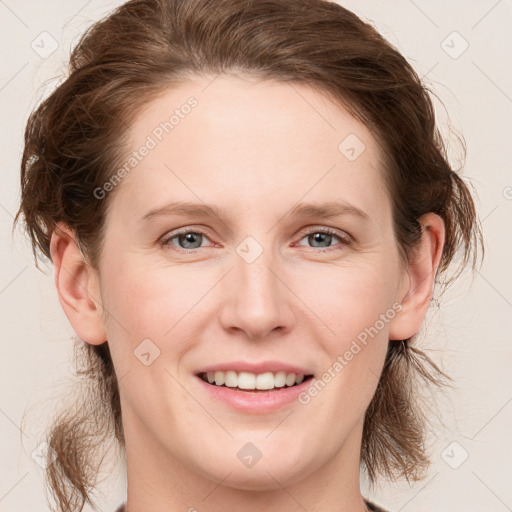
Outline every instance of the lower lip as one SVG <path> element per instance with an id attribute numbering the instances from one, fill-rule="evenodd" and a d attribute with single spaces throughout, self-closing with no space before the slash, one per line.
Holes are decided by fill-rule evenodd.
<path id="1" fill-rule="evenodd" d="M 231 407 L 242 412 L 260 414 L 277 410 L 296 401 L 299 394 L 307 389 L 313 380 L 312 377 L 295 386 L 280 388 L 275 388 L 266 392 L 260 392 L 242 391 L 224 386 L 218 386 L 210 384 L 205 381 L 200 377 L 196 376 L 203 388 L 215 399 L 230 406 Z"/>

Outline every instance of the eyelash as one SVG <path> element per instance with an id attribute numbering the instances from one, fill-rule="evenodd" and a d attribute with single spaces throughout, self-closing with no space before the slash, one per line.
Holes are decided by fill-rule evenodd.
<path id="1" fill-rule="evenodd" d="M 208 236 L 204 231 L 186 228 L 175 232 L 165 237 L 160 241 L 160 245 L 165 248 L 170 247 L 178 252 L 186 254 L 193 254 L 201 248 L 189 249 L 189 250 L 170 245 L 169 242 L 181 235 L 189 234 L 189 233 L 202 235 L 208 238 Z M 337 237 L 340 241 L 341 245 L 348 246 L 351 244 L 351 239 L 347 236 L 343 236 L 331 228 L 314 228 L 303 234 L 299 241 L 311 234 L 321 233 Z M 331 247 L 323 249 L 311 248 L 316 252 L 324 253 L 343 249 L 340 247 Z"/>

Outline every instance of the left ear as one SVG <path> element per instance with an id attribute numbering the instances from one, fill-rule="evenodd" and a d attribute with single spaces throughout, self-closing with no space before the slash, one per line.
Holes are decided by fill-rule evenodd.
<path id="1" fill-rule="evenodd" d="M 420 217 L 422 233 L 421 240 L 410 256 L 406 275 L 397 300 L 401 303 L 402 309 L 398 312 L 390 323 L 389 340 L 405 340 L 418 333 L 420 329 L 430 305 L 436 275 L 441 259 L 445 242 L 445 228 L 443 218 L 431 212 Z"/>

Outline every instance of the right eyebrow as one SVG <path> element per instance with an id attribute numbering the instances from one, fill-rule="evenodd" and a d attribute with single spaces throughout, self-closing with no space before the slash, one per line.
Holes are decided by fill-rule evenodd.
<path id="1" fill-rule="evenodd" d="M 157 216 L 168 215 L 175 215 L 195 217 L 216 217 L 222 219 L 225 217 L 225 211 L 222 209 L 215 206 L 198 203 L 174 202 L 152 210 L 146 213 L 140 220 L 142 222 L 146 221 Z"/>

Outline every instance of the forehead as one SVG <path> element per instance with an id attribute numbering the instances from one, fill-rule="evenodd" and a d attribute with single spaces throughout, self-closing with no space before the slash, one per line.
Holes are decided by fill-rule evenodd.
<path id="1" fill-rule="evenodd" d="M 389 215 L 389 201 L 385 187 L 379 146 L 367 127 L 323 94 L 303 84 L 254 79 L 249 76 L 198 77 L 168 88 L 142 109 L 130 128 L 124 164 L 130 159 L 132 164 L 116 191 L 121 197 L 117 202 L 129 206 L 130 214 L 143 214 L 151 201 L 151 207 L 179 200 L 213 204 L 225 209 L 229 204 L 252 212 L 264 204 L 266 209 L 278 208 L 276 215 L 302 201 L 326 202 L 347 199 L 376 218 Z"/>

